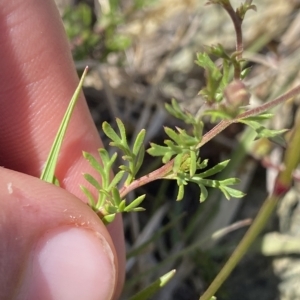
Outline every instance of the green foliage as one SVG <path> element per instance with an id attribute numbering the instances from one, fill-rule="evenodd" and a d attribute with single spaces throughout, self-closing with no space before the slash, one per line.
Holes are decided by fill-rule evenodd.
<path id="1" fill-rule="evenodd" d="M 146 131 L 143 128 L 137 136 L 132 149 L 131 150 L 128 144 L 124 125 L 120 119 L 117 119 L 117 125 L 120 133 L 120 137 L 111 126 L 111 125 L 106 122 L 104 122 L 102 127 L 104 132 L 112 141 L 109 145 L 119 148 L 124 154 L 121 158 L 129 164 L 120 166 L 120 169 L 126 171 L 128 174 L 127 178 L 125 182 L 125 186 L 133 181 L 142 164 L 144 157 L 145 150 L 143 144 L 144 139 Z"/>
<path id="2" fill-rule="evenodd" d="M 97 19 L 93 20 L 93 14 L 92 9 L 87 5 L 81 2 L 79 5 L 67 7 L 64 13 L 63 18 L 65 29 L 73 47 L 72 52 L 75 60 L 79 60 L 91 57 L 97 59 L 103 59 L 110 53 L 123 51 L 132 45 L 132 38 L 128 33 L 121 32 L 120 27 L 126 25 L 131 18 L 132 15 L 138 11 L 150 6 L 157 2 L 157 0 L 137 0 L 131 1 L 131 6 L 124 9 L 120 1 L 112 0 L 101 2 L 101 12 L 96 12 L 96 15 L 102 15 Z"/>
<path id="3" fill-rule="evenodd" d="M 263 138 L 273 138 L 279 136 L 287 131 L 287 129 L 277 130 L 268 129 L 262 125 L 261 120 L 270 118 L 272 115 L 268 114 L 263 114 L 257 116 L 244 119 L 241 119 L 240 122 L 245 124 L 252 128 L 256 133 L 257 134 L 256 139 Z"/>
<path id="4" fill-rule="evenodd" d="M 195 118 L 188 112 L 183 111 L 175 100 L 173 98 L 171 105 L 167 104 L 166 107 L 169 113 L 178 118 L 184 121 L 188 124 L 191 124 L 193 128 L 191 136 L 184 130 L 177 127 L 176 131 L 165 126 L 165 132 L 170 139 L 166 139 L 164 142 L 165 146 L 158 145 L 154 143 L 150 143 L 151 147 L 147 151 L 150 155 L 158 157 L 161 156 L 164 164 L 168 163 L 173 157 L 174 161 L 172 171 L 164 176 L 163 178 L 176 180 L 179 190 L 178 188 L 177 200 L 182 200 L 184 195 L 184 187 L 190 182 L 197 184 L 200 189 L 200 202 L 205 201 L 208 195 L 207 187 L 211 187 L 220 189 L 228 200 L 230 197 L 241 198 L 245 194 L 228 186 L 239 183 L 238 178 L 231 178 L 224 180 L 218 180 L 206 179 L 220 172 L 227 166 L 229 160 L 220 163 L 206 171 L 199 173 L 199 171 L 207 167 L 208 160 L 201 161 L 199 157 L 199 152 L 198 145 L 202 138 L 203 124 L 201 120 Z"/>
<path id="5" fill-rule="evenodd" d="M 210 107 L 214 109 L 208 109 L 205 113 L 206 115 L 210 115 L 213 123 L 218 119 L 231 119 L 241 112 L 240 106 L 243 104 L 239 103 L 234 93 L 238 95 L 243 89 L 246 99 L 246 88 L 240 80 L 232 81 L 233 71 L 235 70 L 239 70 L 239 78 L 243 79 L 249 72 L 251 68 L 246 68 L 242 70 L 243 59 L 238 58 L 238 52 L 234 52 L 230 55 L 228 55 L 221 44 L 206 47 L 206 52 L 201 53 L 197 53 L 197 58 L 196 63 L 205 70 L 206 80 L 206 86 L 201 89 L 199 93 Z M 215 63 L 209 55 L 215 56 L 222 59 L 222 64 L 216 65 Z M 241 86 L 236 86 L 238 82 Z M 233 93 L 234 95 L 230 97 Z"/>
<path id="6" fill-rule="evenodd" d="M 189 155 L 194 157 L 193 163 L 197 160 L 196 158 L 199 153 L 197 146 L 202 137 L 203 125 L 202 121 L 196 120 L 190 113 L 182 111 L 177 103 L 173 98 L 172 105 L 166 105 L 167 110 L 174 116 L 190 124 L 192 124 L 193 128 L 193 135 L 188 134 L 186 131 L 177 127 L 176 131 L 168 127 L 163 128 L 170 139 L 166 139 L 164 142 L 165 146 L 158 145 L 154 143 L 150 143 L 151 147 L 147 151 L 150 155 L 155 156 L 162 156 L 162 162 L 165 163 L 169 162 L 172 157 L 176 156 L 174 163 L 173 171 L 176 173 L 181 166 L 181 164 Z M 191 175 L 195 173 L 191 171 Z M 195 166 L 191 167 L 194 168 Z"/>
<path id="7" fill-rule="evenodd" d="M 77 60 L 83 59 L 90 56 L 92 50 L 96 45 L 100 43 L 100 36 L 93 31 L 92 16 L 92 9 L 87 5 L 82 3 L 75 7 L 67 7 L 64 13 L 63 18 L 65 29 L 70 41 L 74 46 L 72 50 L 74 59 Z"/>
<path id="8" fill-rule="evenodd" d="M 228 97 L 228 95 L 232 95 L 232 91 L 226 93 L 227 88 L 236 89 L 233 92 L 239 92 L 243 88 L 246 90 L 245 86 L 236 87 L 237 84 L 233 85 L 234 82 L 242 82 L 237 80 L 232 82 L 233 71 L 238 69 L 238 78 L 243 79 L 249 72 L 251 68 L 245 68 L 243 71 L 242 67 L 244 60 L 238 57 L 240 52 L 233 52 L 230 56 L 225 50 L 221 44 L 210 46 L 211 47 L 206 46 L 206 52 L 201 53 L 197 53 L 197 58 L 196 63 L 205 70 L 206 80 L 206 85 L 200 90 L 199 95 L 201 95 L 208 105 L 215 108 L 206 111 L 205 114 L 212 116 L 212 122 L 215 122 L 217 118 L 224 119 L 230 119 L 240 113 L 240 109 L 241 104 L 232 103 L 231 99 L 237 97 Z M 215 56 L 220 59 L 222 59 L 222 64 L 216 65 L 210 56 Z"/>
<path id="9" fill-rule="evenodd" d="M 126 35 L 122 34 L 113 34 L 113 30 L 109 29 L 111 30 L 107 30 L 108 36 L 105 44 L 108 50 L 109 49 L 111 51 L 120 51 L 125 50 L 129 47 L 131 46 L 132 41 L 130 37 Z"/>
<path id="10" fill-rule="evenodd" d="M 204 53 L 197 53 L 197 58 L 196 62 L 200 67 L 204 68 L 206 76 L 206 87 L 205 87 L 198 93 L 210 104 L 214 104 L 212 103 L 220 102 L 223 98 L 223 93 L 224 85 L 222 79 L 222 74 L 220 70 L 211 59 L 207 53 L 203 52 Z M 225 69 L 225 75 L 226 73 L 226 67 Z"/>
<path id="11" fill-rule="evenodd" d="M 221 180 L 215 180 L 206 178 L 221 172 L 226 166 L 229 161 L 224 161 L 205 171 L 198 172 L 207 167 L 208 160 L 200 161 L 198 145 L 202 138 L 203 124 L 201 120 L 197 119 L 188 112 L 183 111 L 174 99 L 171 104 L 166 105 L 167 110 L 174 116 L 184 121 L 192 126 L 192 134 L 188 134 L 185 130 L 178 128 L 174 130 L 165 126 L 165 131 L 169 139 L 165 140 L 165 146 L 158 145 L 154 143 L 150 143 L 151 147 L 146 151 L 153 156 L 161 156 L 164 164 L 168 163 L 173 157 L 173 165 L 169 172 L 160 178 L 176 180 L 179 189 L 178 190 L 177 200 L 181 200 L 184 195 L 184 188 L 189 182 L 197 184 L 201 190 L 200 201 L 202 202 L 208 197 L 207 187 L 220 189 L 227 198 L 234 197 L 239 198 L 245 195 L 229 186 L 239 183 L 238 179 L 232 178 Z M 111 141 L 110 146 L 116 147 L 121 151 L 124 164 L 119 167 L 120 171 L 111 179 L 113 165 L 118 157 L 116 152 L 110 157 L 108 153 L 105 149 L 99 149 L 100 162 L 94 157 L 88 153 L 84 153 L 84 157 L 88 160 L 92 167 L 98 172 L 99 176 L 98 180 L 90 174 L 84 174 L 84 178 L 97 190 L 98 194 L 97 200 L 86 187 L 81 187 L 88 199 L 90 205 L 95 211 L 100 213 L 104 221 L 108 223 L 112 221 L 117 213 L 143 210 L 139 206 L 144 199 L 145 195 L 138 197 L 128 205 L 125 204 L 125 200 L 121 196 L 120 190 L 115 187 L 125 178 L 123 188 L 125 188 L 135 181 L 136 175 L 142 164 L 145 151 L 143 144 L 145 134 L 145 130 L 140 131 L 131 149 L 128 143 L 125 128 L 121 120 L 117 119 L 118 134 L 109 123 L 104 122 L 102 127 L 105 134 Z"/>
<path id="12" fill-rule="evenodd" d="M 103 34 L 103 38 L 105 46 L 105 51 L 109 52 L 118 51 L 123 51 L 127 49 L 132 43 L 132 38 L 129 34 L 121 33 L 118 28 L 126 24 L 130 18 L 131 15 L 137 11 L 150 6 L 157 1 L 155 0 L 136 0 L 132 1 L 131 6 L 126 9 L 126 11 L 123 11 L 119 1 L 113 0 L 109 0 L 106 5 L 102 7 L 101 17 L 98 21 L 97 26 L 102 29 Z"/>
<path id="13" fill-rule="evenodd" d="M 209 4 L 219 4 L 227 11 L 233 22 L 236 31 L 237 39 L 236 51 L 228 54 L 220 44 L 206 47 L 205 52 L 197 54 L 197 58 L 196 63 L 203 68 L 204 68 L 206 77 L 206 86 L 201 89 L 199 93 L 211 108 L 205 114 L 210 116 L 212 123 L 219 119 L 231 119 L 236 117 L 242 111 L 240 107 L 243 105 L 238 102 L 246 102 L 248 98 L 246 87 L 240 86 L 239 88 L 233 83 L 244 79 L 251 69 L 249 68 L 242 69 L 245 61 L 242 57 L 243 46 L 242 43 L 242 30 L 241 26 L 245 15 L 248 10 L 256 10 L 256 6 L 252 4 L 252 0 L 247 0 L 243 3 L 234 11 L 229 0 L 211 0 L 206 3 Z M 216 65 L 210 56 L 214 56 L 222 60 L 222 65 Z M 236 81 L 231 82 L 232 76 Z M 231 96 L 233 91 L 234 96 Z"/>
<path id="14" fill-rule="evenodd" d="M 184 187 L 190 182 L 197 184 L 201 191 L 200 196 L 200 202 L 205 201 L 208 195 L 207 187 L 216 188 L 220 189 L 228 200 L 232 197 L 239 198 L 243 197 L 245 194 L 228 186 L 234 185 L 239 183 L 239 179 L 235 178 L 231 178 L 223 180 L 205 179 L 210 176 L 211 176 L 220 172 L 225 168 L 229 161 L 225 161 L 220 163 L 208 170 L 201 173 L 195 173 L 192 175 L 190 173 L 178 170 L 177 172 L 166 176 L 165 179 L 176 179 L 179 188 L 177 198 L 177 200 L 182 200 L 184 193 Z M 201 164 L 199 161 L 193 162 L 191 156 L 184 162 L 190 167 L 191 163 L 195 165 L 195 172 L 200 170 L 207 166 L 207 160 L 204 160 Z"/>
<path id="15" fill-rule="evenodd" d="M 199 140 L 195 137 L 188 134 L 184 129 L 176 128 L 177 132 L 171 128 L 165 127 L 164 129 L 166 134 L 172 139 L 170 140 L 168 139 L 163 142 L 167 145 L 165 146 L 161 146 L 154 143 L 150 143 L 151 148 L 146 151 L 153 156 L 162 156 L 163 163 L 167 163 L 174 156 L 183 158 L 185 154 L 189 155 L 192 151 L 196 157 L 198 155 L 198 151 L 196 148 Z M 177 169 L 174 165 L 174 170 Z"/>
<path id="16" fill-rule="evenodd" d="M 72 46 L 73 59 L 80 60 L 87 58 L 103 58 L 111 52 L 114 52 L 126 50 L 132 43 L 130 35 L 123 34 L 118 32 L 118 27 L 126 22 L 126 18 L 119 8 L 119 1 L 108 1 L 108 8 L 104 9 L 100 20 L 96 21 L 93 21 L 93 13 L 91 7 L 81 2 L 78 6 L 67 7 L 64 13 L 63 18 L 65 29 Z M 99 53 L 94 53 L 96 48 L 101 49 L 101 57 L 99 57 Z"/>
<path id="17" fill-rule="evenodd" d="M 203 132 L 203 123 L 201 119 L 197 118 L 196 119 L 193 115 L 186 111 L 183 111 L 175 99 L 173 99 L 172 98 L 171 105 L 167 103 L 165 105 L 166 110 L 168 111 L 170 115 L 174 116 L 174 117 L 183 121 L 187 124 L 188 124 L 192 125 L 193 129 L 192 130 L 193 136 L 197 138 L 199 140 L 201 140 Z"/>
<path id="18" fill-rule="evenodd" d="M 118 8 L 118 1 L 109 1 L 110 6 L 105 10 L 104 10 L 101 18 L 98 22 L 98 26 L 102 29 L 103 33 L 103 37 L 105 49 L 107 53 L 115 51 L 122 51 L 127 49 L 131 45 L 132 41 L 130 36 L 125 34 L 120 33 L 117 31 L 118 27 L 125 23 L 126 23 L 126 17 Z"/>
<path id="19" fill-rule="evenodd" d="M 247 0 L 239 6 L 236 10 L 237 15 L 242 19 L 244 19 L 245 15 L 248 10 L 252 10 L 256 11 L 257 9 L 255 5 L 251 3 L 254 1 L 252 0 Z"/>
<path id="20" fill-rule="evenodd" d="M 117 213 L 142 211 L 144 209 L 139 206 L 145 198 L 145 195 L 140 196 L 133 200 L 130 204 L 126 205 L 125 200 L 121 196 L 120 192 L 117 186 L 126 176 L 124 186 L 128 186 L 134 179 L 142 164 L 145 152 L 143 144 L 145 134 L 145 130 L 140 131 L 131 150 L 128 144 L 125 128 L 121 120 L 117 119 L 117 123 L 119 134 L 106 122 L 103 123 L 103 130 L 107 137 L 111 139 L 110 145 L 119 149 L 123 154 L 122 158 L 126 164 L 119 166 L 120 171 L 112 178 L 112 169 L 118 155 L 116 152 L 110 157 L 108 151 L 102 148 L 98 150 L 100 161 L 87 152 L 84 152 L 84 156 L 89 162 L 92 167 L 96 170 L 99 175 L 99 180 L 89 174 L 84 174 L 84 178 L 98 191 L 98 196 L 96 199 L 87 187 L 81 186 L 82 190 L 88 199 L 88 202 L 92 209 L 101 215 L 104 222 L 109 223 L 113 221 Z"/>

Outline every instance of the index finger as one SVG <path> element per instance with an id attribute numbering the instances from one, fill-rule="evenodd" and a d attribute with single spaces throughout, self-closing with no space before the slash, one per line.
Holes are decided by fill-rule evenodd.
<path id="1" fill-rule="evenodd" d="M 0 164 L 8 168 L 39 177 L 55 135 L 69 101 L 76 88 L 78 81 L 60 18 L 53 1 L 44 1 L 30 0 L 28 1 L 0 1 L 0 63 L 1 67 L 0 80 L 0 133 L 1 139 Z M 83 167 L 82 150 L 94 152 L 102 145 L 83 97 L 80 98 L 74 112 L 64 144 L 58 166 L 57 175 L 67 187 L 69 180 L 76 180 L 72 174 Z"/>

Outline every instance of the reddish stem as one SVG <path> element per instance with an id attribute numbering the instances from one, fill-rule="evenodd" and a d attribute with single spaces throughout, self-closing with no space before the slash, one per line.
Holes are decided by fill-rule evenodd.
<path id="1" fill-rule="evenodd" d="M 236 57 L 237 63 L 234 64 L 234 79 L 238 80 L 240 79 L 241 71 L 241 67 L 239 62 L 242 58 L 243 48 L 243 41 L 242 28 L 242 24 L 243 20 L 239 17 L 232 7 L 230 2 L 228 0 L 228 3 L 224 4 L 222 4 L 223 7 L 229 15 L 233 23 L 235 29 L 236 37 L 236 49 L 237 55 Z"/>
<path id="2" fill-rule="evenodd" d="M 300 84 L 293 89 L 281 96 L 256 108 L 251 109 L 239 115 L 235 118 L 231 120 L 224 120 L 219 123 L 202 137 L 202 139 L 197 146 L 198 150 L 201 147 L 221 132 L 230 125 L 234 123 L 238 123 L 242 119 L 260 114 L 278 105 L 295 96 L 300 93 Z M 125 197 L 129 192 L 139 187 L 156 180 L 161 179 L 168 175 L 172 171 L 174 159 L 166 164 L 150 173 L 140 178 L 135 180 L 127 186 L 123 186 L 120 190 L 120 194 L 121 198 Z"/>

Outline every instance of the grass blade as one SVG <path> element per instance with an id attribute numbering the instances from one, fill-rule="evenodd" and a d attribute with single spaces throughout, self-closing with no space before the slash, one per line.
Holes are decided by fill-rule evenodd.
<path id="1" fill-rule="evenodd" d="M 132 300 L 144 300 L 148 299 L 153 296 L 156 292 L 169 282 L 175 274 L 176 272 L 175 270 L 171 270 L 171 271 L 167 273 L 155 281 L 150 285 L 146 288 L 129 299 Z"/>
<path id="2" fill-rule="evenodd" d="M 88 67 L 86 67 L 81 78 L 79 83 L 73 95 L 65 114 L 59 128 L 51 148 L 49 155 L 47 159 L 42 173 L 40 179 L 50 183 L 55 183 L 55 170 L 57 163 L 58 157 L 64 137 L 73 112 L 74 108 L 79 97 L 80 92 L 83 84 L 83 82 L 87 73 Z"/>

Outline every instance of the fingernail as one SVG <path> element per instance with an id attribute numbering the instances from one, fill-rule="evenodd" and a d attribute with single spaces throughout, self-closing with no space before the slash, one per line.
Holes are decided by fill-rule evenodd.
<path id="1" fill-rule="evenodd" d="M 111 299 L 115 283 L 115 266 L 113 262 L 113 253 L 108 243 L 100 234 L 81 228 L 77 228 L 63 227 L 47 232 L 39 241 L 33 252 L 32 259 L 25 273 L 24 286 L 21 290 L 23 293 L 26 289 L 26 299 L 77 300 L 87 299 L 86 300 L 101 299 L 106 300 Z"/>

